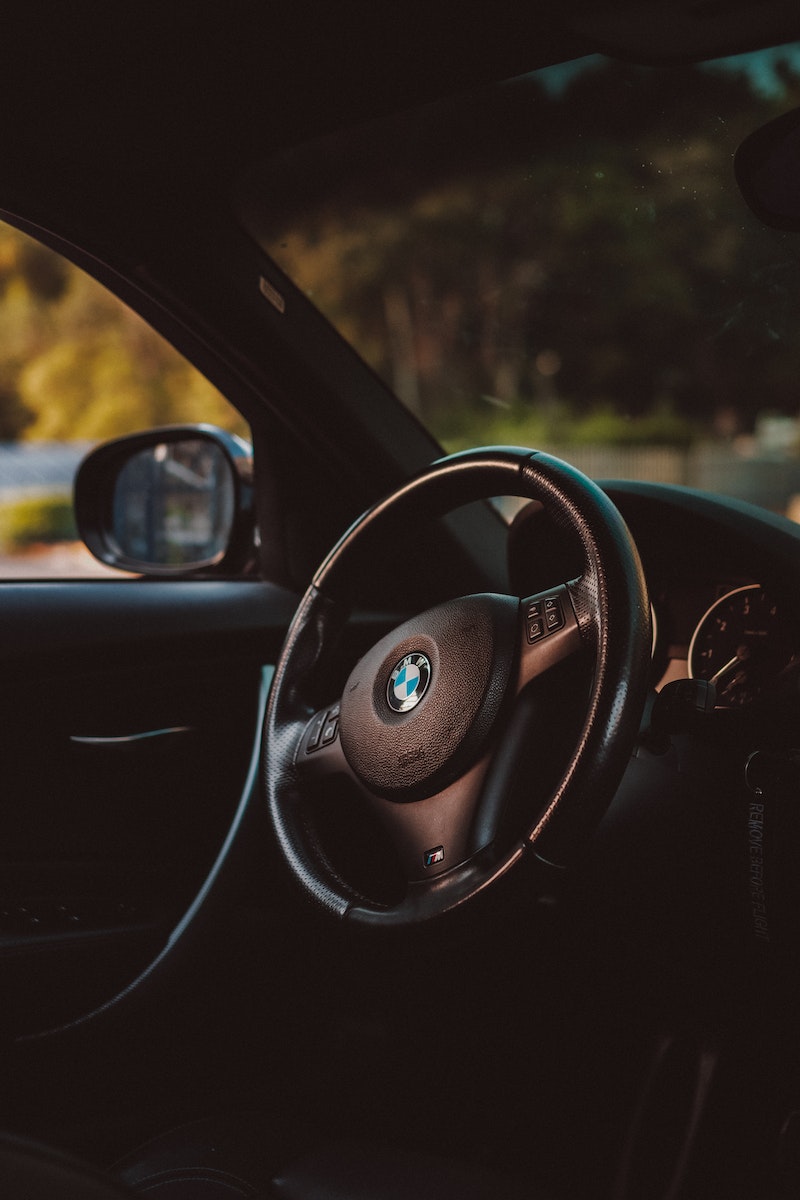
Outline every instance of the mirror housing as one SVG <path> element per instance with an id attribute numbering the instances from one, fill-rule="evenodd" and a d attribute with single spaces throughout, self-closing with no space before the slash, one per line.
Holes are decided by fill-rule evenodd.
<path id="1" fill-rule="evenodd" d="M 749 135 L 738 148 L 734 160 L 734 170 L 737 182 L 745 200 L 757 217 L 770 227 L 790 231 L 800 231 L 800 110 L 793 110 L 766 124 Z"/>
<path id="2" fill-rule="evenodd" d="M 110 441 L 92 450 L 83 461 L 75 479 L 74 504 L 76 521 L 80 536 L 91 553 L 104 564 L 126 571 L 158 577 L 240 573 L 254 562 L 256 551 L 252 448 L 243 440 L 212 425 L 164 427 Z"/>

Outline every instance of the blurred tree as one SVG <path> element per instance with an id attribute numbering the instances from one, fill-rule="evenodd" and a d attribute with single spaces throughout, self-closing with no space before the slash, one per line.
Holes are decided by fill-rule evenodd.
<path id="1" fill-rule="evenodd" d="M 99 440 L 161 424 L 207 421 L 247 435 L 246 426 L 234 409 L 186 360 L 125 305 L 70 262 L 5 223 L 0 225 L 0 439 Z"/>
<path id="2" fill-rule="evenodd" d="M 796 273 L 785 270 L 787 256 L 748 213 L 732 182 L 731 156 L 742 137 L 800 93 L 800 79 L 786 62 L 777 68 L 771 92 L 759 89 L 745 72 L 711 66 L 659 71 L 602 62 L 578 73 L 563 91 L 554 94 L 529 78 L 484 93 L 462 109 L 454 102 L 337 138 L 336 142 L 287 157 L 260 181 L 270 199 L 260 219 L 267 249 L 406 401 L 442 437 L 483 413 L 487 431 L 496 428 L 500 410 L 535 404 L 546 412 L 602 413 L 604 430 L 632 428 L 608 417 L 671 413 L 675 422 L 658 419 L 658 437 L 685 440 L 687 428 L 713 424 L 716 412 L 735 410 L 744 426 L 765 403 L 764 385 L 774 406 L 795 412 L 800 350 L 789 335 L 800 294 Z"/>

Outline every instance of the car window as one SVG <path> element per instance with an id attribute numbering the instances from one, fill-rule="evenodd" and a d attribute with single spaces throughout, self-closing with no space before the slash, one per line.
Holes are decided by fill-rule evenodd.
<path id="1" fill-rule="evenodd" d="M 48 578 L 104 576 L 131 577 L 97 563 L 78 539 L 72 511 L 72 486 L 77 467 L 88 450 L 103 440 L 165 424 L 209 422 L 249 439 L 249 430 L 239 414 L 214 387 L 140 317 L 84 271 L 7 223 L 0 222 L 0 578 Z"/>
<path id="2" fill-rule="evenodd" d="M 449 451 L 482 443 L 520 444 L 550 450 L 600 478 L 641 478 L 723 491 L 800 518 L 800 423 L 798 419 L 797 238 L 765 229 L 748 210 L 733 181 L 733 155 L 742 138 L 770 118 L 800 103 L 800 52 L 787 48 L 703 65 L 651 70 L 600 58 L 585 59 L 315 142 L 262 164 L 243 186 L 242 216 L 257 239 Z"/>

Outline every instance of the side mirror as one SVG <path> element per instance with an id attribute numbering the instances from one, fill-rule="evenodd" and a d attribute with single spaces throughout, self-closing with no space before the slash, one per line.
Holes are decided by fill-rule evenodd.
<path id="1" fill-rule="evenodd" d="M 737 150 L 734 161 L 735 176 L 743 197 L 756 216 L 769 226 L 790 231 L 800 231 L 800 110 L 794 110 L 768 123 L 748 136 Z"/>
<path id="2" fill-rule="evenodd" d="M 212 426 L 200 425 L 162 428 L 110 441 L 93 450 L 83 461 L 76 476 L 74 498 L 76 520 L 80 536 L 93 555 L 107 565 L 136 573 L 160 576 L 176 576 L 199 572 L 241 572 L 255 554 L 255 527 L 252 485 L 252 448 L 241 439 Z"/>

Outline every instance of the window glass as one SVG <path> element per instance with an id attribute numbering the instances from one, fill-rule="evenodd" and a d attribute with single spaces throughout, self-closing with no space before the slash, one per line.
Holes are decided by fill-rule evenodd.
<path id="1" fill-rule="evenodd" d="M 249 438 L 249 432 L 239 413 L 170 345 L 114 295 L 64 258 L 7 224 L 0 222 L 0 578 L 36 578 L 108 575 L 130 578 L 98 563 L 78 540 L 72 513 L 72 485 L 83 454 L 100 441 L 165 424 L 203 422 L 215 424 Z"/>
<path id="2" fill-rule="evenodd" d="M 585 59 L 310 144 L 259 167 L 243 190 L 243 219 L 268 251 L 448 450 L 489 442 L 526 445 L 555 451 L 597 478 L 638 477 L 732 493 L 782 512 L 800 515 L 800 370 L 798 238 L 765 229 L 748 210 L 733 180 L 733 153 L 747 133 L 800 102 L 800 51 L 785 48 L 699 66 L 650 70 L 600 58 Z"/>

